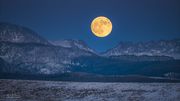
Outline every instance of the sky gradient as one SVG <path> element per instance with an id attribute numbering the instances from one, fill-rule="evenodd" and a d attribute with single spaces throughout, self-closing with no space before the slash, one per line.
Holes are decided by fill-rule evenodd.
<path id="1" fill-rule="evenodd" d="M 180 0 L 0 0 L 0 22 L 7 22 L 24 26 L 32 29 L 45 38 L 49 40 L 74 39 L 79 39 L 84 41 L 92 48 L 98 51 L 104 51 L 117 45 L 121 41 L 134 41 L 132 42 L 154 40 L 167 39 L 180 38 Z M 93 35 L 90 29 L 90 25 L 92 20 L 98 16 L 106 16 L 112 21 L 113 27 L 112 33 L 107 37 L 103 38 L 99 38 Z"/>

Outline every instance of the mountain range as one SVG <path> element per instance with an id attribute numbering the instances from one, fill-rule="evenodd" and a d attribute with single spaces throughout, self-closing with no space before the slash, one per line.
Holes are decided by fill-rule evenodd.
<path id="1" fill-rule="evenodd" d="M 156 41 L 140 42 L 135 43 L 131 42 L 121 42 L 115 47 L 111 49 L 110 49 L 103 54 L 106 56 L 115 56 L 128 55 L 143 56 L 141 55 L 154 56 L 166 56 L 173 57 L 175 59 L 180 59 L 180 39 L 175 39 L 171 40 L 162 40 Z"/>
<path id="2" fill-rule="evenodd" d="M 172 72 L 180 73 L 180 39 L 155 41 L 141 42 L 134 43 L 132 42 L 120 42 L 117 46 L 102 53 L 97 53 L 95 50 L 88 47 L 86 43 L 81 40 L 75 40 L 71 39 L 54 41 L 47 40 L 39 35 L 35 32 L 28 28 L 13 24 L 7 23 L 0 23 L 0 72 L 3 73 L 33 74 L 57 74 L 77 72 L 93 73 L 97 74 L 110 75 L 124 75 L 133 74 L 153 76 L 161 76 L 167 73 Z"/>

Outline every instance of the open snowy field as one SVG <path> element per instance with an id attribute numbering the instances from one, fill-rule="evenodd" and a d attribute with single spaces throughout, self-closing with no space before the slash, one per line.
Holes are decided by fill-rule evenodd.
<path id="1" fill-rule="evenodd" d="M 86 82 L 72 82 L 50 81 L 41 81 L 21 80 L 0 80 L 0 101 L 179 101 L 180 97 L 180 83 L 106 83 Z"/>

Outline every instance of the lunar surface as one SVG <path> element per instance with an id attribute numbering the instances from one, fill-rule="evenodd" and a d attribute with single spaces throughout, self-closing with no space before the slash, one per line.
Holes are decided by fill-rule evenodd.
<path id="1" fill-rule="evenodd" d="M 111 33 L 112 29 L 112 24 L 110 20 L 106 17 L 102 16 L 96 18 L 92 21 L 91 25 L 91 29 L 94 35 L 98 37 L 105 37 L 109 35 Z"/>

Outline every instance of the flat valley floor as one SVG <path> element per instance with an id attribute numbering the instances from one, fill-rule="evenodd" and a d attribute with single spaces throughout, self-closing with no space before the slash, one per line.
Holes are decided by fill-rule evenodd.
<path id="1" fill-rule="evenodd" d="M 4 80 L 0 80 L 0 101 L 180 101 L 180 83 L 109 83 L 89 82 L 73 82 L 51 81 L 46 81 L 24 80 L 6 80 L 2 79 Z"/>

